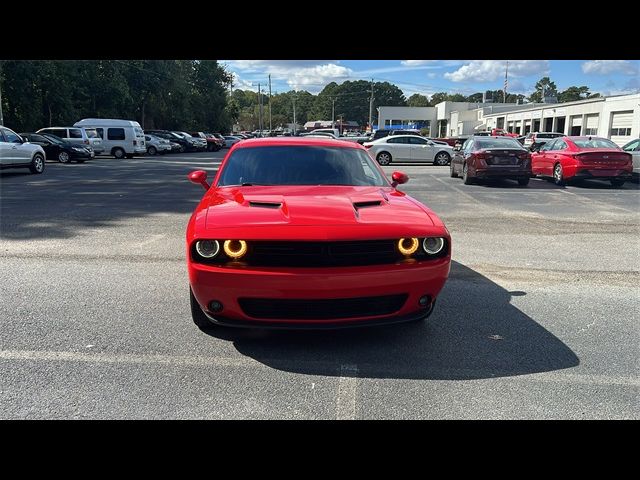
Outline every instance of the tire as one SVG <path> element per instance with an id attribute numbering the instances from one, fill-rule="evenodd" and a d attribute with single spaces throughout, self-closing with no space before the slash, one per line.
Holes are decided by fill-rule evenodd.
<path id="1" fill-rule="evenodd" d="M 454 166 L 452 162 L 450 164 L 450 177 L 453 178 L 457 178 L 458 176 L 458 175 L 454 170 Z"/>
<path id="2" fill-rule="evenodd" d="M 449 154 L 446 152 L 440 152 L 435 156 L 434 161 L 434 165 L 442 166 L 446 166 L 447 165 L 451 162 L 451 158 Z"/>
<path id="3" fill-rule="evenodd" d="M 559 186 L 564 186 L 566 183 L 563 173 L 562 164 L 558 163 L 554 165 L 553 178 L 554 183 Z"/>
<path id="4" fill-rule="evenodd" d="M 36 153 L 33 158 L 31 163 L 28 169 L 34 174 L 42 174 L 44 170 L 45 166 L 45 160 L 43 155 L 39 153 Z"/>
<path id="5" fill-rule="evenodd" d="M 519 186 L 526 186 L 529 184 L 530 180 L 530 178 L 529 177 L 525 177 L 523 178 L 519 178 L 517 179 Z"/>
<path id="6" fill-rule="evenodd" d="M 147 148 L 147 153 L 150 155 L 155 156 L 158 152 L 156 148 L 157 147 L 151 146 Z"/>
<path id="7" fill-rule="evenodd" d="M 125 156 L 125 151 L 121 148 L 117 147 L 119 148 L 114 148 L 111 153 L 116 159 L 123 159 Z"/>
<path id="8" fill-rule="evenodd" d="M 379 153 L 376 157 L 377 162 L 381 165 L 388 165 L 392 162 L 392 158 L 391 154 L 385 151 Z"/>
<path id="9" fill-rule="evenodd" d="M 192 292 L 191 288 L 189 288 L 191 313 L 193 321 L 199 328 L 204 330 L 213 328 L 213 323 L 209 320 L 202 310 L 200 306 L 194 296 Z"/>
<path id="10" fill-rule="evenodd" d="M 62 163 L 69 163 L 70 161 L 70 156 L 67 152 L 63 151 L 60 151 L 57 156 L 59 162 Z"/>
<path id="11" fill-rule="evenodd" d="M 614 178 L 615 179 L 611 179 L 610 182 L 613 187 L 618 188 L 622 187 L 626 181 L 626 179 L 622 179 Z"/>
<path id="12" fill-rule="evenodd" d="M 187 148 L 183 145 L 180 145 L 179 153 L 185 153 L 186 149 Z"/>
<path id="13" fill-rule="evenodd" d="M 463 182 L 465 185 L 469 185 L 473 184 L 473 180 L 468 174 L 468 167 L 466 163 L 464 163 L 463 168 L 463 174 L 462 176 Z"/>

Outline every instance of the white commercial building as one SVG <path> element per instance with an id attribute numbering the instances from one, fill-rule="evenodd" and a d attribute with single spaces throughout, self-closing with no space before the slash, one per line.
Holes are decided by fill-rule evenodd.
<path id="1" fill-rule="evenodd" d="M 510 132 L 517 133 L 523 135 L 530 132 L 556 132 L 568 135 L 590 135 L 608 138 L 620 146 L 640 136 L 640 94 L 631 94 L 582 100 L 573 102 L 550 104 L 522 105 L 520 109 L 508 112 L 492 113 L 482 113 L 482 129 L 503 128 Z"/>
<path id="2" fill-rule="evenodd" d="M 490 103 L 442 102 L 433 107 L 378 107 L 378 129 L 429 128 L 429 136 L 438 137 L 470 135 L 478 131 L 499 128 L 522 135 L 532 132 L 557 132 L 569 135 L 594 135 L 609 138 L 619 145 L 623 145 L 632 139 L 640 137 L 640 93 L 635 94 L 605 97 L 562 103 L 510 104 Z"/>

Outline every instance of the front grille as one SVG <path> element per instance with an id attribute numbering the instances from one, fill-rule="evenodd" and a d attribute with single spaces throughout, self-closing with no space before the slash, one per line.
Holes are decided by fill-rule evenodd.
<path id="1" fill-rule="evenodd" d="M 251 265 L 262 266 L 291 266 L 310 267 L 351 266 L 393 263 L 403 258 L 398 252 L 394 241 L 383 240 L 381 241 L 340 242 L 290 242 L 286 241 L 252 242 L 250 251 L 247 255 L 246 262 Z"/>
<path id="2" fill-rule="evenodd" d="M 385 296 L 329 299 L 288 299 L 240 298 L 238 301 L 244 313 L 252 318 L 273 319 L 293 319 L 324 320 L 374 316 L 389 315 L 401 309 L 407 298 L 408 294 L 398 294 Z"/>

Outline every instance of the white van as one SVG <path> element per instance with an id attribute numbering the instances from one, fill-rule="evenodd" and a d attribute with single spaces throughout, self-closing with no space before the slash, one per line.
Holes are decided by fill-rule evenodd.
<path id="1" fill-rule="evenodd" d="M 134 155 L 144 155 L 146 152 L 144 133 L 139 123 L 135 121 L 116 119 L 108 119 L 90 118 L 88 119 L 83 119 L 75 123 L 73 127 L 90 127 L 94 128 L 102 139 L 104 150 L 106 154 L 110 154 L 119 159 L 124 158 L 133 158 Z"/>

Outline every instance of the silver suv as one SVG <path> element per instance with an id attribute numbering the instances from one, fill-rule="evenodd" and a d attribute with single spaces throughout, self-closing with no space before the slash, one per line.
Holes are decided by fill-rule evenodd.
<path id="1" fill-rule="evenodd" d="M 38 145 L 24 142 L 22 138 L 13 131 L 5 127 L 0 126 L 0 168 L 29 168 L 31 173 L 38 174 L 43 173 L 45 164 L 45 153 L 42 147 Z"/>
<path id="2" fill-rule="evenodd" d="M 72 143 L 82 144 L 82 145 L 91 147 L 96 156 L 104 151 L 104 147 L 102 141 L 95 128 L 85 127 L 46 127 L 35 132 L 40 134 L 45 133 L 55 135 Z"/>

